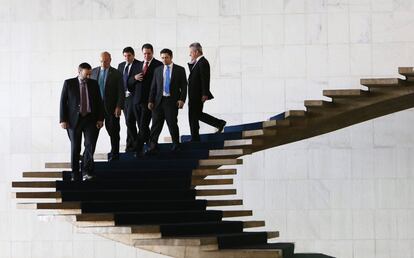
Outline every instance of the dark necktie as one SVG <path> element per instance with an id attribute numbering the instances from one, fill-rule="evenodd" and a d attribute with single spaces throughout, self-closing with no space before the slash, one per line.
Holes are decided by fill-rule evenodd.
<path id="1" fill-rule="evenodd" d="M 123 76 L 124 86 L 125 91 L 129 90 L 128 89 L 128 84 L 127 86 L 129 71 L 130 64 L 128 64 L 125 69 L 124 72 Z"/>
<path id="2" fill-rule="evenodd" d="M 145 63 L 142 71 L 144 76 L 145 76 L 146 72 L 147 74 L 148 67 L 148 63 L 150 63 L 146 61 Z"/>
<path id="3" fill-rule="evenodd" d="M 82 116 L 84 116 L 88 113 L 87 104 L 87 96 L 86 87 L 86 83 L 83 79 L 81 82 L 81 107 L 80 112 Z"/>

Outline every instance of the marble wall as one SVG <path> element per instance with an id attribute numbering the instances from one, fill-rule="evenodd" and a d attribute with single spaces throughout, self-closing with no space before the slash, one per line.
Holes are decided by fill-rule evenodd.
<path id="1" fill-rule="evenodd" d="M 70 225 L 62 222 L 39 222 L 33 212 L 18 210 L 10 196 L 10 182 L 21 177 L 21 171 L 41 169 L 46 161 L 68 160 L 69 145 L 65 132 L 58 126 L 58 103 L 63 80 L 76 75 L 76 66 L 84 60 L 98 66 L 98 54 L 105 49 L 112 53 L 114 67 L 122 60 L 121 48 L 130 45 L 136 48 L 140 59 L 139 48 L 146 41 L 154 44 L 156 52 L 167 46 L 174 51 L 174 62 L 183 65 L 188 61 L 187 45 L 195 40 L 201 42 L 212 67 L 212 91 L 217 98 L 206 105 L 207 112 L 223 117 L 231 124 L 258 121 L 288 109 L 303 108 L 303 99 L 321 99 L 322 89 L 358 88 L 360 77 L 384 77 L 397 76 L 397 66 L 414 66 L 414 33 L 410 33 L 414 18 L 414 0 L 137 0 L 0 0 L 0 246 L 0 258 L 27 258 L 48 257 L 55 258 L 164 257 L 124 246 L 98 237 L 76 233 Z M 255 211 L 254 219 L 267 219 L 267 229 L 280 231 L 282 241 L 296 241 L 298 251 L 320 251 L 342 258 L 414 258 L 414 165 L 413 110 L 408 110 L 322 136 L 255 154 L 246 158 L 236 179 L 238 196 L 245 199 L 244 207 Z M 96 151 L 105 153 L 109 146 L 108 136 L 103 130 Z M 179 115 L 181 133 L 189 133 L 186 107 Z M 213 132 L 212 128 L 202 126 L 202 132 Z M 124 125 L 121 140 L 125 140 Z"/>

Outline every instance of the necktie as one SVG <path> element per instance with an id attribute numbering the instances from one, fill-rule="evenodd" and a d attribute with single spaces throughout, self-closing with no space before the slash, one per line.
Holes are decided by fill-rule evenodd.
<path id="1" fill-rule="evenodd" d="M 85 116 L 87 113 L 88 112 L 87 107 L 87 98 L 86 85 L 85 81 L 82 81 L 81 84 L 81 107 L 80 112 L 82 116 Z"/>
<path id="2" fill-rule="evenodd" d="M 99 85 L 102 98 L 104 98 L 105 87 L 105 83 L 106 69 L 101 69 L 101 72 L 99 74 L 98 83 Z"/>
<path id="3" fill-rule="evenodd" d="M 170 94 L 170 67 L 168 64 L 166 67 L 165 77 L 164 86 L 165 93 L 168 95 Z"/>
<path id="4" fill-rule="evenodd" d="M 148 63 L 150 63 L 146 61 L 144 65 L 143 70 L 142 71 L 144 76 L 147 72 L 148 68 Z"/>
<path id="5" fill-rule="evenodd" d="M 127 84 L 128 80 L 129 70 L 130 64 L 128 64 L 125 69 L 124 72 L 123 76 L 124 86 L 125 91 L 129 90 L 128 89 Z"/>

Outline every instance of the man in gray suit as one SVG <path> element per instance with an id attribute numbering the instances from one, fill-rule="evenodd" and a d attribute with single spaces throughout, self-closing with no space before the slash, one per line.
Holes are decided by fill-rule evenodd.
<path id="1" fill-rule="evenodd" d="M 121 109 L 124 104 L 125 95 L 123 91 L 123 82 L 121 73 L 116 69 L 110 66 L 111 60 L 111 55 L 107 52 L 102 52 L 100 58 L 101 66 L 95 67 L 92 71 L 91 78 L 98 82 L 101 95 L 104 104 L 105 122 L 105 126 L 111 141 L 111 150 L 108 156 L 108 161 L 119 160 L 120 127 L 120 121 Z"/>

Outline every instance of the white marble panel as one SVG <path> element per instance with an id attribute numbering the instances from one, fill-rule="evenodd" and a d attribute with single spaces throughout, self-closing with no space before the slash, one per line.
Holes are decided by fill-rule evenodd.
<path id="1" fill-rule="evenodd" d="M 351 75 L 362 76 L 368 77 L 372 72 L 372 63 L 371 46 L 368 44 L 352 44 L 350 47 L 350 69 Z"/>
<path id="2" fill-rule="evenodd" d="M 240 15 L 241 11 L 241 5 L 240 0 L 220 0 L 220 15 L 225 16 L 227 16 Z"/>
<path id="3" fill-rule="evenodd" d="M 263 45 L 269 45 L 282 44 L 284 41 L 284 27 L 285 23 L 284 22 L 283 15 L 264 15 L 266 16 L 262 16 L 262 37 Z"/>
<path id="4" fill-rule="evenodd" d="M 11 258 L 24 258 L 31 257 L 31 251 L 32 243 L 28 241 L 13 241 L 11 245 Z"/>
<path id="5" fill-rule="evenodd" d="M 224 77 L 232 76 L 236 76 L 240 75 L 241 69 L 241 48 L 239 47 L 220 47 L 219 51 L 220 63 L 220 75 Z"/>
<path id="6" fill-rule="evenodd" d="M 262 43 L 262 20 L 261 16 L 241 16 L 241 44 L 249 46 L 250 45 L 261 45 Z"/>
<path id="7" fill-rule="evenodd" d="M 370 43 L 371 41 L 371 15 L 368 13 L 354 13 L 350 15 L 350 39 L 351 43 Z"/>
<path id="8" fill-rule="evenodd" d="M 239 45 L 241 41 L 241 21 L 240 17 L 220 17 L 219 19 L 220 23 L 219 32 L 220 45 L 223 46 L 235 45 Z"/>
<path id="9" fill-rule="evenodd" d="M 284 9 L 285 13 L 303 13 L 305 10 L 305 0 L 285 0 L 284 3 Z"/>
<path id="10" fill-rule="evenodd" d="M 320 79 L 322 77 L 326 77 L 328 74 L 328 48 L 327 46 L 319 45 L 311 45 L 313 46 L 309 46 L 306 48 L 307 66 L 307 77 L 310 78 Z"/>
<path id="11" fill-rule="evenodd" d="M 355 240 L 353 244 L 354 246 L 354 258 L 374 258 L 376 257 L 375 250 L 375 241 L 373 240 Z"/>
<path id="12" fill-rule="evenodd" d="M 349 17 L 347 13 L 333 13 L 329 12 L 327 17 L 328 33 L 328 43 L 344 43 L 349 41 Z"/>
<path id="13" fill-rule="evenodd" d="M 328 49 L 328 72 L 330 76 L 348 76 L 350 73 L 350 56 L 349 54 L 350 50 L 348 45 L 331 45 Z"/>
<path id="14" fill-rule="evenodd" d="M 283 71 L 284 76 L 289 77 L 302 77 L 306 76 L 306 48 L 307 47 L 298 45 L 299 46 L 286 46 L 284 49 L 283 56 L 284 66 L 284 73 Z"/>
<path id="15" fill-rule="evenodd" d="M 306 35 L 305 16 L 304 14 L 294 14 L 290 15 L 285 15 L 284 18 L 284 25 L 285 29 L 284 34 L 284 43 L 288 45 L 291 44 L 304 44 L 305 42 Z"/>

